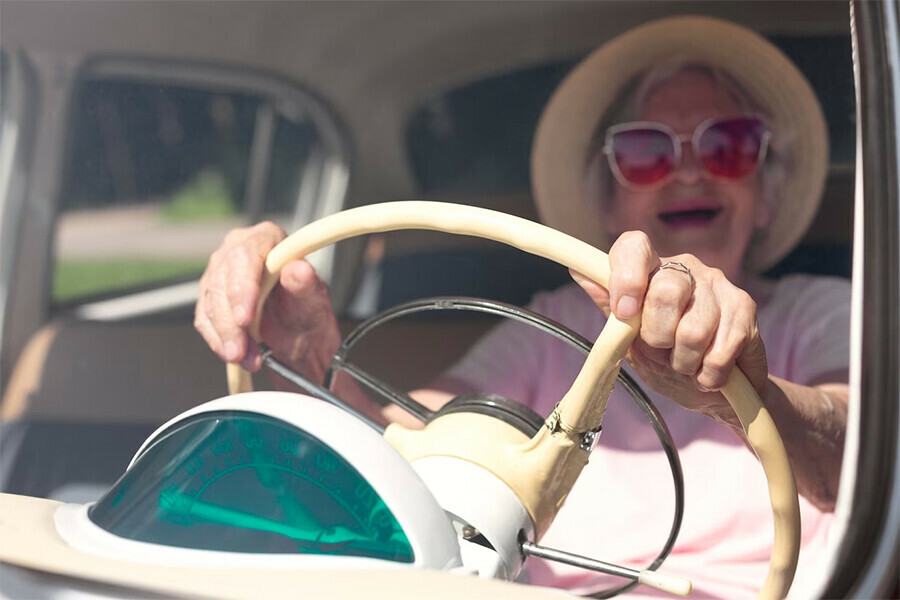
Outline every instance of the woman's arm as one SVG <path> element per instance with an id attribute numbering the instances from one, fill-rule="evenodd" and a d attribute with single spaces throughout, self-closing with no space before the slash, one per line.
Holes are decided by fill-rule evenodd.
<path id="1" fill-rule="evenodd" d="M 820 510 L 833 512 L 838 488 L 844 444 L 847 417 L 848 387 L 847 383 L 826 383 L 810 386 L 804 386 L 770 375 L 763 402 L 770 413 L 780 433 L 792 464 L 799 492 Z M 735 415 L 731 413 L 714 417 L 727 425 L 746 441 L 745 434 Z"/>
<path id="2" fill-rule="evenodd" d="M 629 232 L 619 237 L 610 250 L 611 273 L 609 291 L 573 272 L 574 277 L 601 309 L 624 320 L 641 314 L 641 331 L 626 356 L 634 370 L 650 387 L 688 409 L 702 413 L 732 428 L 744 439 L 743 431 L 730 405 L 719 391 L 736 364 L 742 370 L 771 414 L 787 449 L 800 493 L 822 510 L 833 510 L 841 464 L 847 409 L 846 373 L 832 374 L 804 386 L 769 375 L 765 348 L 759 335 L 755 303 L 748 294 L 731 283 L 719 269 L 710 268 L 690 254 L 660 259 L 644 233 Z M 675 269 L 658 270 L 663 261 L 682 262 L 691 270 L 692 277 Z"/>

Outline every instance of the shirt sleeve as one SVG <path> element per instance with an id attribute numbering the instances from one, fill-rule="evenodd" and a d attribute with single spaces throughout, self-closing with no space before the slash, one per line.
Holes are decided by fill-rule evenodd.
<path id="1" fill-rule="evenodd" d="M 480 392 L 497 394 L 529 405 L 533 394 L 534 384 L 540 368 L 540 332 L 521 323 L 507 320 L 499 324 L 474 345 L 458 362 L 442 375 L 442 379 L 448 379 L 463 383 L 466 388 Z"/>
<path id="2" fill-rule="evenodd" d="M 763 331 L 763 339 L 766 344 L 770 373 L 799 384 L 808 384 L 827 374 L 847 370 L 849 366 L 850 344 L 850 285 L 848 281 L 836 278 L 803 276 L 795 278 L 784 286 L 779 300 L 772 302 L 767 332 Z"/>
<path id="3" fill-rule="evenodd" d="M 565 344 L 539 329 L 517 321 L 505 320 L 474 345 L 466 355 L 445 373 L 442 378 L 460 382 L 467 388 L 475 391 L 498 394 L 541 410 L 548 382 L 562 378 L 563 386 L 567 380 L 566 359 L 574 360 L 576 373 L 584 357 L 574 349 L 565 350 Z M 600 327 L 598 319 L 603 314 L 593 307 L 586 295 L 573 284 L 553 291 L 538 293 L 529 307 L 532 311 L 564 324 L 584 335 L 594 335 L 593 327 Z"/>

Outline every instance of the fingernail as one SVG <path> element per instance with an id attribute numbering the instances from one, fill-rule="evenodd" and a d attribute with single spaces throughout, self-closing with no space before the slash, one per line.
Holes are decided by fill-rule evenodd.
<path id="1" fill-rule="evenodd" d="M 704 386 L 698 384 L 698 387 L 701 392 L 709 393 L 713 391 L 709 389 Z"/>
<path id="2" fill-rule="evenodd" d="M 245 370 L 252 372 L 258 370 L 260 366 L 259 361 L 260 355 L 258 349 L 252 345 L 248 349 L 247 354 L 241 362 L 241 364 Z"/>
<path id="3" fill-rule="evenodd" d="M 639 304 L 636 298 L 627 295 L 620 298 L 617 305 L 616 316 L 621 319 L 629 319 L 637 315 L 639 310 Z"/>
<path id="4" fill-rule="evenodd" d="M 247 324 L 246 322 L 248 313 L 247 309 L 241 304 L 233 306 L 232 310 L 234 319 L 237 324 L 242 326 Z"/>

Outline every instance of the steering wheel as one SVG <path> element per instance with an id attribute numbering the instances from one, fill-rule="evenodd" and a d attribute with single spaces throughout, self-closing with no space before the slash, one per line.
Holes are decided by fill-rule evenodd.
<path id="1" fill-rule="evenodd" d="M 380 402 L 387 402 L 400 407 L 426 425 L 433 420 L 452 413 L 470 413 L 483 414 L 504 422 L 531 438 L 544 426 L 544 418 L 529 407 L 514 400 L 495 394 L 473 393 L 458 395 L 435 412 L 419 403 L 403 391 L 373 376 L 349 360 L 348 356 L 356 345 L 369 335 L 390 322 L 420 313 L 433 311 L 474 312 L 513 320 L 551 336 L 584 355 L 588 355 L 593 345 L 589 340 L 562 324 L 528 309 L 494 300 L 457 296 L 440 296 L 409 301 L 386 309 L 360 323 L 346 335 L 334 358 L 321 386 L 310 381 L 268 356 L 264 363 L 276 372 L 313 396 L 340 406 L 353 414 L 359 415 L 358 411 L 332 394 L 330 390 L 338 373 L 346 373 L 360 385 L 377 396 Z M 683 520 L 684 506 L 684 480 L 678 451 L 660 412 L 634 378 L 624 370 L 619 370 L 618 381 L 647 419 L 658 439 L 669 464 L 675 494 L 673 517 L 667 539 L 657 554 L 631 582 L 595 591 L 584 597 L 609 598 L 629 590 L 642 583 L 678 594 L 688 591 L 682 581 L 680 586 L 669 580 L 658 579 L 652 584 L 646 578 L 660 567 L 673 549 Z M 577 561 L 579 566 L 604 573 L 623 574 L 587 557 L 573 555 L 563 557 L 563 562 Z M 531 546 L 522 545 L 520 553 L 526 555 L 541 555 L 552 560 L 560 560 L 556 550 Z M 373 421 L 370 425 L 383 433 L 384 428 Z"/>
<path id="2" fill-rule="evenodd" d="M 440 450 L 479 464 L 502 479 L 520 499 L 534 522 L 536 540 L 546 531 L 588 459 L 582 443 L 598 429 L 622 359 L 640 329 L 640 316 L 623 322 L 611 315 L 569 390 L 548 417 L 543 428 L 526 443 L 503 443 L 492 440 L 460 441 L 461 435 Z M 267 255 L 255 320 L 249 329 L 250 336 L 260 343 L 259 324 L 263 306 L 282 269 L 288 263 L 338 241 L 360 235 L 406 229 L 425 229 L 495 240 L 548 259 L 575 270 L 603 286 L 609 286 L 609 256 L 586 243 L 535 222 L 486 209 L 439 202 L 405 201 L 369 205 L 336 213 L 305 226 L 282 241 Z M 733 408 L 767 476 L 774 519 L 774 540 L 769 572 L 758 597 L 779 599 L 787 595 L 797 564 L 800 540 L 799 505 L 795 482 L 784 446 L 770 415 L 742 372 L 734 367 L 722 391 Z M 391 424 L 384 436 L 410 461 L 433 450 L 432 442 L 423 443 L 418 434 Z M 252 391 L 250 374 L 236 364 L 227 365 L 229 392 L 234 393 Z"/>

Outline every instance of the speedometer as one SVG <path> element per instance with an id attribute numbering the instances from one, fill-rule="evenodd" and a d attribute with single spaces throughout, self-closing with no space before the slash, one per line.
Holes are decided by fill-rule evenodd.
<path id="1" fill-rule="evenodd" d="M 339 409 L 304 395 L 271 392 L 257 392 L 225 398 L 197 407 L 164 425 L 143 444 L 125 474 L 97 503 L 83 510 L 59 510 L 56 519 L 58 531 L 71 544 L 89 552 L 122 557 L 130 553 L 137 559 L 164 562 L 205 564 L 211 553 L 256 556 L 281 556 L 277 561 L 321 566 L 324 556 L 349 560 L 373 560 L 407 566 L 446 569 L 460 564 L 458 539 L 449 519 L 408 463 L 375 431 Z"/>
<path id="2" fill-rule="evenodd" d="M 343 554 L 413 563 L 413 554 L 408 539 L 392 513 L 371 486 L 346 460 L 308 433 L 269 416 L 237 411 L 222 411 L 193 416 L 159 435 L 156 442 L 142 453 L 132 468 L 88 513 L 93 522 L 110 532 L 130 539 L 173 546 L 238 552 Z"/>

